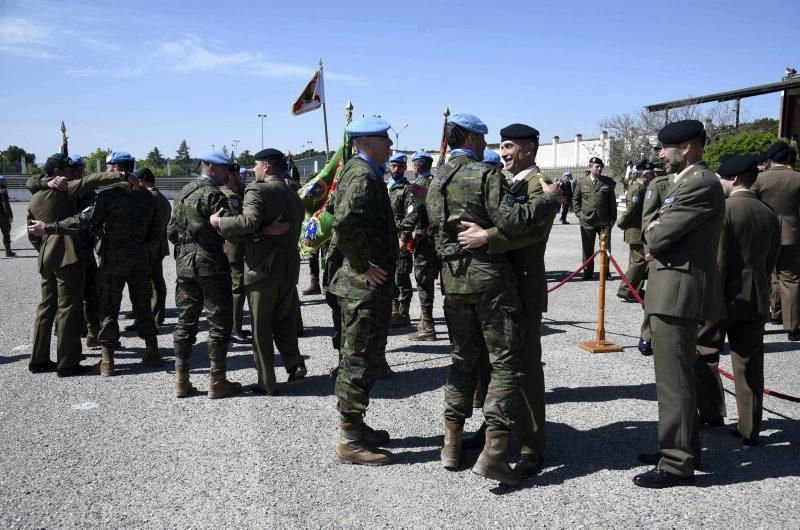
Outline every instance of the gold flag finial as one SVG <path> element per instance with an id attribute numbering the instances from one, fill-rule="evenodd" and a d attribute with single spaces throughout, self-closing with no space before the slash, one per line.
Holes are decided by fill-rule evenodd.
<path id="1" fill-rule="evenodd" d="M 62 139 L 61 154 L 68 156 L 68 137 L 66 134 L 66 127 L 62 119 L 61 125 Z"/>
<path id="2" fill-rule="evenodd" d="M 443 110 L 443 114 L 447 120 L 448 116 L 449 118 L 450 112 L 449 107 L 445 107 L 444 112 Z"/>

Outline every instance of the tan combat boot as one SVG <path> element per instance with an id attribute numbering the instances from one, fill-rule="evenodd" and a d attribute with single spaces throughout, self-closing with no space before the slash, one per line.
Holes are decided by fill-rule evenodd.
<path id="1" fill-rule="evenodd" d="M 114 364 L 114 350 L 105 346 L 101 346 L 101 361 L 94 365 L 94 371 L 104 377 L 110 377 L 115 375 Z"/>
<path id="2" fill-rule="evenodd" d="M 400 327 L 398 323 L 400 317 L 399 312 L 399 300 L 392 300 L 392 310 L 390 318 L 389 327 L 392 328 Z"/>
<path id="3" fill-rule="evenodd" d="M 390 434 L 385 430 L 375 430 L 363 423 L 362 428 L 362 438 L 365 443 L 374 446 L 384 445 L 390 441 Z"/>
<path id="4" fill-rule="evenodd" d="M 460 463 L 463 433 L 463 425 L 456 424 L 445 420 L 445 424 L 444 445 L 441 450 L 441 459 L 443 467 L 450 469 L 454 469 L 459 467 Z"/>
<path id="5" fill-rule="evenodd" d="M 161 356 L 156 338 L 146 339 L 146 350 L 142 360 L 142 363 L 147 366 L 155 367 L 159 367 L 163 365 L 163 360 Z"/>
<path id="6" fill-rule="evenodd" d="M 87 334 L 85 340 L 85 344 L 87 348 L 95 349 L 101 347 L 100 343 L 98 339 L 99 331 L 96 326 L 88 325 L 87 328 Z"/>
<path id="7" fill-rule="evenodd" d="M 399 314 L 398 323 L 399 325 L 396 327 L 407 327 L 411 325 L 409 313 L 410 304 L 407 302 L 400 302 L 399 307 L 398 316 Z"/>
<path id="8" fill-rule="evenodd" d="M 410 340 L 421 341 L 436 341 L 436 334 L 432 318 L 424 315 L 420 319 L 417 331 L 411 333 L 406 337 Z"/>
<path id="9" fill-rule="evenodd" d="M 479 380 L 473 395 L 473 401 L 472 405 L 473 409 L 481 409 L 485 401 L 485 388 Z"/>
<path id="10" fill-rule="evenodd" d="M 521 482 L 521 478 L 518 472 L 511 468 L 507 460 L 507 455 L 510 433 L 503 431 L 498 431 L 486 430 L 486 439 L 484 447 L 473 468 L 473 472 L 489 479 L 498 481 L 508 486 L 516 486 Z"/>
<path id="11" fill-rule="evenodd" d="M 176 361 L 175 368 L 175 372 L 176 398 L 184 398 L 194 394 L 196 392 L 196 388 L 191 385 L 190 381 L 189 368 L 189 364 L 180 364 Z"/>
<path id="12" fill-rule="evenodd" d="M 336 452 L 340 463 L 346 463 L 362 465 L 375 466 L 385 465 L 391 463 L 393 459 L 393 454 L 387 450 L 377 449 L 365 441 L 363 434 L 363 428 L 362 424 L 343 423 L 340 426 L 340 437 Z"/>
<path id="13" fill-rule="evenodd" d="M 318 276 L 312 276 L 308 287 L 302 291 L 302 296 L 308 296 L 322 294 L 319 278 Z"/>
<path id="14" fill-rule="evenodd" d="M 217 399 L 239 394 L 242 390 L 242 385 L 237 382 L 231 382 L 226 379 L 226 368 L 211 368 L 211 380 L 208 393 L 208 397 L 211 399 Z"/>

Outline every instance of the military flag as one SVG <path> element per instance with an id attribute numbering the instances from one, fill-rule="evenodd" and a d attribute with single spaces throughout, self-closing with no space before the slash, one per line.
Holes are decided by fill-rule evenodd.
<path id="1" fill-rule="evenodd" d="M 308 112 L 318 109 L 324 104 L 324 83 L 322 66 L 315 73 L 302 92 L 292 106 L 292 114 L 296 116 Z"/>

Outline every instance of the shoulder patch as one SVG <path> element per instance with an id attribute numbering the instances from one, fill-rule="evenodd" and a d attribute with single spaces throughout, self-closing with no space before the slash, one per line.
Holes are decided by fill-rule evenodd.
<path id="1" fill-rule="evenodd" d="M 639 199 L 638 195 L 636 195 L 632 197 L 632 203 L 636 204 L 637 202 L 638 204 Z"/>
<path id="2" fill-rule="evenodd" d="M 651 196 L 652 194 L 652 190 L 647 190 L 646 194 L 645 195 L 645 200 L 648 200 Z"/>
<path id="3" fill-rule="evenodd" d="M 409 205 L 407 209 L 407 213 L 409 213 L 409 214 L 413 212 L 415 208 L 413 203 Z"/>
<path id="4" fill-rule="evenodd" d="M 674 202 L 674 197 L 668 197 L 670 198 L 666 198 L 663 203 L 663 206 L 668 207 Z"/>
<path id="5" fill-rule="evenodd" d="M 233 197 L 229 201 L 232 207 L 237 208 L 240 204 L 239 200 L 237 198 Z"/>

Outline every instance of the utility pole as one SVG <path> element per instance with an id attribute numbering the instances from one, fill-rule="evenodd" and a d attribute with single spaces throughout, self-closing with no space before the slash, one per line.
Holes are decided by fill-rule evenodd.
<path id="1" fill-rule="evenodd" d="M 263 151 L 264 147 L 264 119 L 268 116 L 265 114 L 258 114 L 258 116 L 261 120 L 261 148 Z"/>

